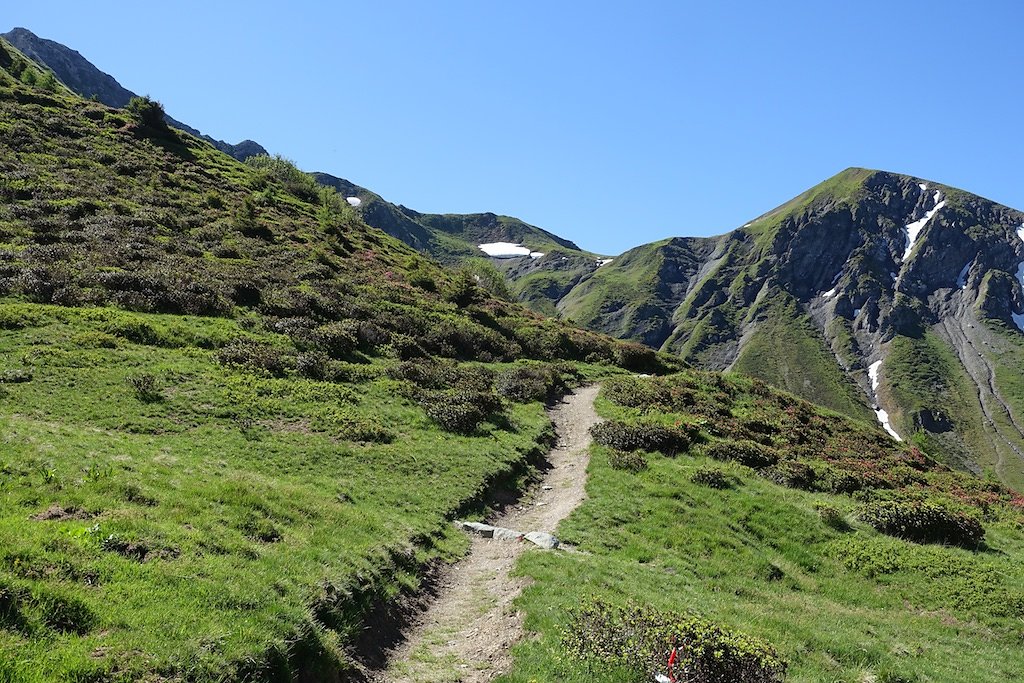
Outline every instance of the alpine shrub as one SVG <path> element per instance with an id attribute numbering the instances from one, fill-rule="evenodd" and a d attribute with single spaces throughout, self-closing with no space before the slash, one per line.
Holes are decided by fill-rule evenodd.
<path id="1" fill-rule="evenodd" d="M 775 449 L 755 442 L 745 441 L 719 441 L 708 445 L 705 450 L 705 455 L 718 460 L 727 461 L 731 460 L 756 469 L 770 466 L 779 461 L 779 454 Z"/>
<path id="2" fill-rule="evenodd" d="M 690 477 L 690 481 L 696 484 L 715 489 L 723 489 L 732 488 L 736 482 L 736 478 L 717 467 L 700 467 L 693 472 Z"/>
<path id="3" fill-rule="evenodd" d="M 538 365 L 518 366 L 499 373 L 495 379 L 495 389 L 498 395 L 517 403 L 527 403 L 535 401 L 546 401 L 551 400 L 564 393 L 567 389 L 564 379 L 556 369 L 548 363 Z"/>
<path id="4" fill-rule="evenodd" d="M 773 482 L 785 487 L 803 490 L 810 490 L 814 487 L 816 480 L 816 473 L 808 464 L 800 461 L 784 460 L 762 470 L 761 475 Z"/>
<path id="5" fill-rule="evenodd" d="M 216 359 L 222 365 L 247 370 L 253 372 L 266 372 L 273 376 L 283 376 L 287 374 L 288 365 L 284 354 L 279 350 L 268 345 L 249 339 L 241 338 L 231 342 L 216 353 Z"/>
<path id="6" fill-rule="evenodd" d="M 985 530 L 981 523 L 971 514 L 926 501 L 907 501 L 891 500 L 867 503 L 860 507 L 858 517 L 882 533 L 904 539 L 924 543 L 944 543 L 969 548 L 976 548 L 984 540 Z"/>
<path id="7" fill-rule="evenodd" d="M 687 450 L 691 442 L 690 436 L 682 429 L 649 422 L 639 422 L 632 424 L 616 421 L 606 421 L 593 426 L 590 431 L 595 441 L 601 445 L 622 451 L 657 451 L 669 456 L 674 456 L 677 452 Z"/>
<path id="8" fill-rule="evenodd" d="M 429 417 L 446 431 L 467 435 L 473 433 L 488 416 L 500 408 L 500 400 L 492 393 L 460 391 L 451 391 L 426 393 L 421 399 L 421 404 Z"/>
<path id="9" fill-rule="evenodd" d="M 609 465 L 612 469 L 632 472 L 636 473 L 647 469 L 648 463 L 645 455 L 640 451 L 628 451 L 611 450 L 608 456 Z"/>
<path id="10" fill-rule="evenodd" d="M 697 683 L 778 683 L 784 679 L 787 663 L 771 645 L 757 639 L 731 631 L 699 617 L 658 611 L 651 608 L 633 605 L 622 608 L 595 600 L 572 611 L 570 624 L 563 633 L 562 644 L 573 660 L 580 660 L 591 670 L 594 664 L 601 664 L 613 670 L 627 670 L 650 681 L 656 675 L 668 674 L 675 680 Z M 676 656 L 670 668 L 667 661 L 674 647 Z"/>

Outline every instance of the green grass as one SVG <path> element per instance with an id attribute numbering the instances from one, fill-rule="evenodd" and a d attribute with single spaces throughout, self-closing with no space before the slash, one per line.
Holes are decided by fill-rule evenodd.
<path id="1" fill-rule="evenodd" d="M 856 419 L 871 420 L 873 415 L 864 402 L 864 395 L 844 372 L 807 315 L 800 313 L 797 303 L 780 291 L 771 301 L 767 312 L 761 310 L 761 320 L 756 331 L 742 348 L 733 370 L 757 377 L 814 403 L 831 408 Z"/>
<path id="2" fill-rule="evenodd" d="M 34 316 L 30 326 L 0 332 L 0 377 L 18 370 L 31 381 L 0 384 L 0 601 L 0 671 L 0 680 L 111 680 L 158 672 L 201 680 L 242 675 L 246 665 L 266 671 L 281 656 L 306 654 L 302 667 L 311 671 L 347 667 L 344 648 L 360 630 L 365 603 L 416 588 L 421 565 L 436 558 L 451 559 L 463 550 L 465 538 L 449 529 L 447 520 L 479 497 L 488 483 L 518 470 L 547 437 L 550 427 L 539 404 L 511 406 L 500 424 L 485 424 L 476 435 L 463 437 L 442 432 L 385 376 L 354 384 L 252 375 L 220 367 L 209 350 L 190 345 L 171 348 L 134 344 L 101 332 L 105 311 L 22 307 Z M 201 340 L 246 333 L 230 321 L 139 315 L 169 337 L 185 329 Z M 361 443 L 337 429 L 339 413 L 346 429 L 354 422 L 387 430 L 391 443 Z M 143 401 L 127 379 L 144 372 L 156 377 L 157 397 Z M 32 518 L 56 505 L 74 512 L 71 518 L 39 521 Z M 67 625 L 59 622 L 69 604 L 78 610 Z M 267 342 L 284 343 L 273 335 L 256 334 Z"/>
<path id="3" fill-rule="evenodd" d="M 607 448 L 593 447 L 586 501 L 560 527 L 561 538 L 579 546 L 580 553 L 527 553 L 518 570 L 533 581 L 519 602 L 527 614 L 526 629 L 537 633 L 515 648 L 515 667 L 501 682 L 648 680 L 584 666 L 565 657 L 559 636 L 569 622 L 569 610 L 592 595 L 617 604 L 633 602 L 673 611 L 691 611 L 733 629 L 767 640 L 790 662 L 788 681 L 857 683 L 864 680 L 955 682 L 1012 680 L 1024 665 L 1020 644 L 1024 614 L 1024 542 L 1019 511 L 990 509 L 986 550 L 975 552 L 951 547 L 919 545 L 882 536 L 855 519 L 856 501 L 848 496 L 783 488 L 739 465 L 708 460 L 698 447 L 673 459 L 649 453 L 649 469 L 635 473 L 610 468 Z M 838 437 L 866 458 L 899 457 L 902 447 L 866 440 L 867 430 L 833 414 L 818 413 L 825 421 L 810 420 L 813 430 L 841 428 L 824 440 L 823 455 L 839 447 Z M 712 489 L 691 482 L 692 472 L 710 465 L 740 480 L 729 489 Z M 742 392 L 734 395 L 732 417 L 765 412 L 777 399 Z M 607 418 L 635 420 L 641 413 L 601 399 L 598 409 Z M 826 524 L 815 507 L 824 504 L 837 508 L 849 525 L 843 531 Z M 936 494 L 967 480 L 938 468 L 931 485 Z M 647 412 L 646 419 L 692 422 L 701 415 L 667 412 L 662 408 Z M 710 396 L 714 386 L 697 377 L 682 384 Z"/>

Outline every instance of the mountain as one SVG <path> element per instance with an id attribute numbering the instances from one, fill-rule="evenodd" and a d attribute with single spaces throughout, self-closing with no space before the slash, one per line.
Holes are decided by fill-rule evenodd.
<path id="1" fill-rule="evenodd" d="M 335 189 L 347 197 L 358 198 L 358 211 L 366 223 L 387 233 L 444 264 L 455 265 L 468 259 L 488 257 L 479 245 L 503 245 L 503 255 L 492 259 L 495 265 L 506 274 L 517 299 L 536 311 L 551 315 L 557 313 L 554 304 L 573 288 L 578 282 L 606 262 L 600 256 L 582 249 L 574 243 L 543 229 L 526 223 L 516 218 L 488 213 L 466 214 L 425 214 L 387 201 L 375 193 L 345 180 L 326 173 L 314 173 L 313 177 L 321 184 Z"/>
<path id="2" fill-rule="evenodd" d="M 936 456 L 978 472 L 988 469 L 1017 486 L 1024 482 L 1024 396 L 1018 376 L 1024 364 L 1024 293 L 1020 287 L 1024 260 L 1024 214 L 965 191 L 923 179 L 888 172 L 851 168 L 728 234 L 705 238 L 674 238 L 634 248 L 582 280 L 557 302 L 559 312 L 585 326 L 669 352 L 702 368 L 740 370 L 810 399 L 859 418 L 878 419 L 902 438 L 911 439 Z"/>
<path id="3" fill-rule="evenodd" d="M 57 78 L 73 91 L 85 98 L 94 98 L 106 105 L 122 109 L 136 94 L 124 88 L 111 76 L 101 71 L 76 51 L 54 41 L 41 38 L 25 28 L 17 27 L 1 36 L 23 54 L 43 66 L 53 71 Z M 218 149 L 240 160 L 253 156 L 268 153 L 263 147 L 248 139 L 234 145 L 212 138 L 184 123 L 168 117 L 168 123 L 208 142 Z"/>

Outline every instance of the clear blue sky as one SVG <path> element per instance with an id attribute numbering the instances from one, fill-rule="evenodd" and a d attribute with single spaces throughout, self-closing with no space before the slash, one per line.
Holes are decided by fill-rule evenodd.
<path id="1" fill-rule="evenodd" d="M 233 142 L 249 137 L 304 168 L 337 174 L 416 210 L 434 212 L 490 211 L 517 216 L 601 253 L 615 254 L 635 245 L 673 235 L 715 234 L 731 229 L 850 165 L 904 172 L 951 184 L 1024 210 L 1024 4 L 1016 1 L 700 2 L 564 2 L 514 1 L 216 2 L 132 3 L 78 0 L 18 3 L 4 11 L 7 27 L 21 26 L 76 49 L 131 90 L 152 95 L 174 116 L 212 135 Z"/>

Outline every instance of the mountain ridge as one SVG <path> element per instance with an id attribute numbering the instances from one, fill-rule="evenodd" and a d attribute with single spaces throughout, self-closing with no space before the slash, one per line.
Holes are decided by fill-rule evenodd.
<path id="1" fill-rule="evenodd" d="M 58 42 L 42 38 L 24 27 L 16 27 L 10 31 L 0 35 L 27 57 L 48 68 L 69 88 L 86 99 L 94 98 L 110 107 L 123 108 L 137 94 L 125 88 L 112 76 L 100 70 L 77 51 Z M 268 153 L 260 144 L 250 140 L 244 140 L 234 145 L 204 134 L 191 126 L 168 116 L 167 120 L 173 126 L 205 140 L 221 151 L 243 162 L 247 157 Z"/>

